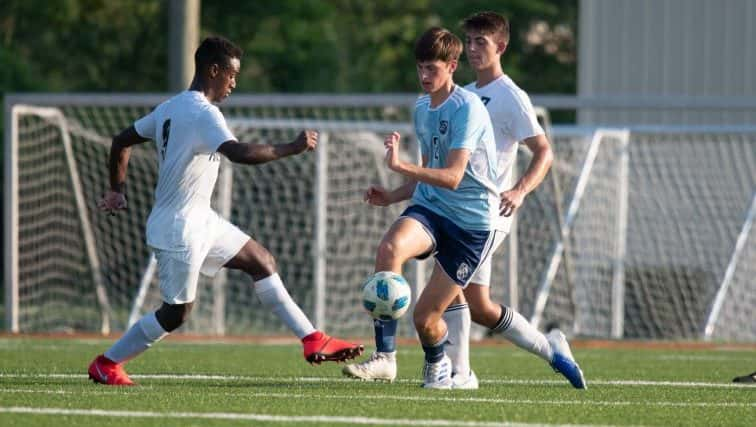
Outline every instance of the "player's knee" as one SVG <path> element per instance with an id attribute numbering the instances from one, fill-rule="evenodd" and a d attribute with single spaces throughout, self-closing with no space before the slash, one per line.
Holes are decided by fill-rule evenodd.
<path id="1" fill-rule="evenodd" d="M 188 317 L 193 307 L 193 302 L 182 304 L 171 304 L 163 303 L 161 307 L 156 312 L 156 318 L 165 331 L 172 332 L 184 323 Z"/>
<path id="2" fill-rule="evenodd" d="M 392 260 L 396 258 L 398 254 L 397 255 L 397 250 L 396 246 L 393 241 L 389 241 L 383 240 L 379 245 L 377 249 L 377 258 L 380 260 Z"/>
<path id="3" fill-rule="evenodd" d="M 252 277 L 256 281 L 268 277 L 277 271 L 276 261 L 273 255 L 266 249 L 260 246 L 258 246 L 251 250 L 247 251 L 244 255 L 241 262 L 234 267 L 241 269 Z"/>
<path id="4" fill-rule="evenodd" d="M 413 319 L 415 327 L 417 332 L 421 337 L 425 337 L 432 336 L 434 332 L 436 326 L 430 317 L 423 313 L 416 310 L 413 314 Z"/>

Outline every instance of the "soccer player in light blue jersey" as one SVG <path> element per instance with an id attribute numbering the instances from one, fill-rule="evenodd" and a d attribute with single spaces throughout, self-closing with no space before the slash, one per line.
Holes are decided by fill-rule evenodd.
<path id="1" fill-rule="evenodd" d="M 543 180 L 552 162 L 553 156 L 549 141 L 538 121 L 529 96 L 502 71 L 501 56 L 507 49 L 509 40 L 509 21 L 503 16 L 493 12 L 480 12 L 467 17 L 463 22 L 467 60 L 476 73 L 476 80 L 464 87 L 478 95 L 485 104 L 491 118 L 496 140 L 498 175 L 496 180 L 501 198 L 501 214 L 494 218 L 494 229 L 500 231 L 494 244 L 494 252 L 509 232 L 513 214 L 523 204 L 524 200 Z M 469 365 L 469 337 L 470 319 L 488 328 L 493 332 L 500 334 L 519 347 L 541 358 L 566 377 L 575 388 L 584 389 L 586 384 L 582 371 L 575 359 L 564 334 L 556 329 L 546 334 L 542 333 L 513 308 L 493 302 L 489 293 L 492 267 L 490 258 L 481 266 L 464 291 L 464 298 L 458 297 L 446 311 L 444 319 L 449 326 L 450 342 L 446 349 L 453 362 L 455 388 L 478 388 L 478 380 Z M 527 146 L 533 155 L 522 176 L 516 177 L 513 171 L 519 144 Z"/>
<path id="2" fill-rule="evenodd" d="M 443 350 L 447 337 L 447 327 L 442 317 L 445 310 L 467 285 L 479 267 L 489 257 L 495 238 L 493 220 L 499 213 L 499 196 L 497 184 L 496 150 L 493 130 L 487 110 L 478 96 L 454 84 L 452 77 L 462 50 L 462 42 L 447 29 L 431 28 L 419 37 L 414 48 L 419 80 L 426 94 L 417 100 L 414 118 L 415 128 L 423 159 L 422 167 L 399 159 L 400 136 L 396 131 L 385 138 L 387 167 L 409 179 L 405 184 L 393 190 L 372 186 L 364 196 L 371 205 L 384 206 L 411 198 L 411 204 L 386 233 L 378 248 L 374 271 L 390 271 L 401 274 L 402 265 L 411 258 L 422 258 L 434 255 L 436 262 L 430 280 L 419 297 L 414 310 L 414 321 L 425 355 L 423 386 L 427 388 L 452 389 L 452 363 Z M 375 320 L 377 350 L 366 363 L 345 366 L 344 373 L 349 376 L 365 379 L 363 367 L 376 357 L 395 358 L 395 336 L 397 321 Z M 392 380 L 396 377 L 395 362 L 392 370 L 370 378 Z"/>

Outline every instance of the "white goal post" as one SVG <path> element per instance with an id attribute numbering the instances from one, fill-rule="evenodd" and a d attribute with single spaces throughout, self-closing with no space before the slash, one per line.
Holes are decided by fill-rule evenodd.
<path id="1" fill-rule="evenodd" d="M 541 328 L 556 325 L 581 336 L 668 339 L 675 338 L 756 341 L 756 282 L 756 244 L 752 225 L 756 185 L 756 127 L 630 127 L 618 130 L 555 126 L 550 134 L 556 156 L 549 179 L 528 197 L 519 212 L 510 240 L 495 255 L 492 298 L 512 305 Z M 144 244 L 144 224 L 152 204 L 156 167 L 154 149 L 149 143 L 133 149 L 128 178 L 129 212 L 113 217 L 97 214 L 93 204 L 107 186 L 106 162 L 111 136 L 148 112 L 167 95 L 6 95 L 4 218 L 4 328 L 13 332 L 85 331 L 122 331 L 132 319 L 160 302 L 151 254 Z M 372 269 L 375 245 L 402 208 L 378 209 L 365 206 L 360 197 L 367 186 L 382 181 L 391 187 L 400 181 L 383 167 L 382 134 L 389 129 L 400 129 L 410 136 L 414 95 L 236 95 L 221 106 L 240 140 L 290 141 L 301 128 L 313 127 L 321 131 L 321 148 L 314 153 L 256 167 L 238 167 L 224 163 L 213 203 L 216 209 L 272 250 L 292 295 L 318 325 L 340 335 L 370 336 L 371 324 L 359 305 L 359 285 Z M 207 334 L 285 334 L 279 322 L 261 308 L 245 275 L 231 271 L 200 283 L 198 306 L 183 331 Z M 408 266 L 405 274 L 416 287 L 422 285 L 429 269 L 420 263 Z M 523 146 L 516 167 L 522 172 L 531 158 Z M 411 335 L 410 322 L 402 322 L 402 335 Z M 404 155 L 417 158 L 412 147 Z"/>

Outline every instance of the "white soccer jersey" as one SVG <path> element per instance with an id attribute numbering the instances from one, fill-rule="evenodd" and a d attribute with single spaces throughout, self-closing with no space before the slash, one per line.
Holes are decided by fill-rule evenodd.
<path id="1" fill-rule="evenodd" d="M 155 141 L 159 168 L 154 205 L 147 222 L 147 244 L 157 249 L 183 251 L 202 245 L 212 217 L 211 198 L 218 174 L 220 158 L 217 148 L 224 142 L 236 139 L 230 131 L 220 110 L 208 101 L 202 93 L 197 91 L 184 91 L 159 105 L 150 113 L 135 122 L 134 126 L 138 134 Z"/>
<path id="2" fill-rule="evenodd" d="M 515 163 L 518 147 L 517 143 L 534 136 L 545 133 L 538 122 L 536 114 L 528 95 L 521 89 L 505 74 L 482 87 L 477 87 L 475 81 L 469 84 L 464 88 L 478 95 L 486 106 L 490 116 L 494 131 L 498 169 L 497 185 L 500 192 L 511 189 L 514 184 L 513 167 Z M 510 229 L 512 217 L 497 216 L 493 228 L 506 232 Z"/>

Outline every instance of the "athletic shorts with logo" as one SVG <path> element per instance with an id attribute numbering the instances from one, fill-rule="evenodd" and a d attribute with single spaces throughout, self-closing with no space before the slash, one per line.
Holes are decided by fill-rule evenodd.
<path id="1" fill-rule="evenodd" d="M 399 218 L 412 218 L 420 223 L 433 241 L 433 248 L 427 253 L 416 258 L 423 259 L 433 255 L 441 268 L 453 281 L 464 288 L 468 285 L 481 266 L 490 256 L 493 251 L 493 246 L 497 234 L 504 234 L 500 231 L 489 231 L 467 230 L 462 229 L 452 221 L 420 205 L 414 205 L 407 208 Z"/>

